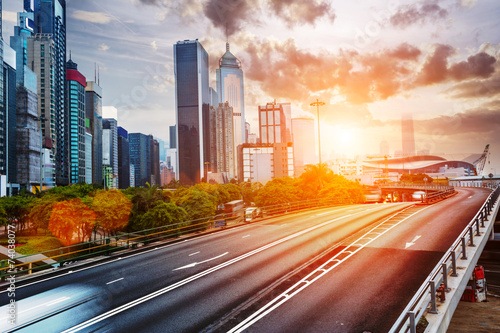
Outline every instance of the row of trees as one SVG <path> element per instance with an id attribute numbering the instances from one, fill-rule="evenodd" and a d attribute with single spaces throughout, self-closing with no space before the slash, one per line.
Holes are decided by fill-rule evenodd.
<path id="1" fill-rule="evenodd" d="M 334 174 L 325 164 L 320 165 L 309 165 L 301 177 L 296 179 L 287 177 L 274 179 L 266 184 L 244 182 L 239 184 L 214 184 L 202 183 L 192 186 L 180 186 L 176 189 L 169 190 L 151 186 L 144 188 L 129 188 L 125 190 L 103 190 L 87 184 L 80 184 L 50 189 L 35 196 L 27 194 L 13 197 L 4 197 L 0 199 L 0 224 L 17 223 L 19 233 L 51 232 L 65 244 L 88 241 L 96 231 L 107 236 L 115 234 L 119 231 L 131 232 L 175 224 L 179 227 L 187 225 L 188 221 L 200 219 L 215 215 L 218 207 L 229 201 L 243 199 L 246 204 L 255 203 L 258 207 L 317 198 L 333 199 L 334 202 L 348 204 L 363 201 L 362 187 L 357 183 L 349 181 L 343 177 Z"/>

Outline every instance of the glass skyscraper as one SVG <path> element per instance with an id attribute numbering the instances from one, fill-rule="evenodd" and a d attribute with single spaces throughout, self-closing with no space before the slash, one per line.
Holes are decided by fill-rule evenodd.
<path id="1" fill-rule="evenodd" d="M 49 70 L 47 66 L 46 81 L 53 81 L 54 91 L 53 89 L 55 117 L 54 128 L 57 139 L 56 157 L 56 185 L 65 185 L 69 183 L 69 141 L 67 137 L 69 123 L 68 116 L 64 111 L 68 109 L 65 104 L 66 100 L 66 81 L 65 77 L 66 73 L 66 0 L 34 0 L 34 22 L 35 34 L 43 34 L 50 37 L 53 41 L 53 53 L 54 57 L 53 70 Z M 49 52 L 48 48 L 45 52 Z"/>
<path id="2" fill-rule="evenodd" d="M 68 116 L 69 125 L 68 127 L 69 153 L 69 180 L 71 184 L 80 183 L 85 183 L 85 168 L 85 95 L 86 79 L 77 69 L 77 64 L 70 59 L 67 63 L 67 83 L 68 105 L 69 109 Z"/>
<path id="3" fill-rule="evenodd" d="M 241 68 L 241 62 L 230 52 L 229 43 L 226 43 L 226 51 L 219 61 L 219 69 L 216 69 L 217 92 L 219 97 L 219 102 L 222 103 L 229 102 L 229 106 L 233 108 L 234 138 L 234 150 L 236 153 L 238 145 L 245 143 L 245 122 L 244 95 L 244 79 L 243 72 Z"/>
<path id="4" fill-rule="evenodd" d="M 103 178 L 103 173 L 102 140 L 102 133 L 103 129 L 102 124 L 102 89 L 98 84 L 92 81 L 88 81 L 85 89 L 86 131 L 92 135 L 92 183 L 102 184 Z"/>
<path id="5" fill-rule="evenodd" d="M 151 164 L 151 150 L 152 146 L 151 141 L 153 140 L 152 136 L 139 133 L 129 133 L 129 144 L 130 164 L 134 166 L 135 187 L 146 187 L 146 183 L 151 183 L 151 177 L 152 173 Z"/>
<path id="6" fill-rule="evenodd" d="M 130 181 L 130 165 L 129 144 L 128 133 L 123 127 L 118 127 L 117 131 L 118 137 L 118 187 L 121 189 L 126 189 L 131 186 Z"/>
<path id="7" fill-rule="evenodd" d="M 178 162 L 178 179 L 184 184 L 194 184 L 200 182 L 201 178 L 206 176 L 206 172 L 210 163 L 209 108 L 210 101 L 209 86 L 209 55 L 198 40 L 185 40 L 174 43 L 174 70 L 176 86 L 176 110 Z"/>

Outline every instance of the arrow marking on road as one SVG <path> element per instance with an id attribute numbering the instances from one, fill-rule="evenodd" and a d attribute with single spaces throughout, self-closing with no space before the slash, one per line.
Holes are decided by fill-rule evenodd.
<path id="1" fill-rule="evenodd" d="M 411 242 L 407 242 L 405 248 L 406 249 L 414 245 L 415 245 L 415 243 L 421 236 L 422 235 L 417 235 Z"/>
<path id="2" fill-rule="evenodd" d="M 193 267 L 200 264 L 214 260 L 224 256 L 228 254 L 230 252 L 227 252 L 220 255 L 203 261 L 199 262 L 192 263 L 185 266 L 180 267 L 173 270 L 174 271 L 189 268 Z"/>

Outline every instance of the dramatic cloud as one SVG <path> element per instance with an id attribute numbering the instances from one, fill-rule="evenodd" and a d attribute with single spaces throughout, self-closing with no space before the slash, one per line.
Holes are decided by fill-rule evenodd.
<path id="1" fill-rule="evenodd" d="M 335 14 L 330 3 L 323 1 L 320 2 L 316 1 L 290 0 L 271 0 L 270 5 L 275 14 L 285 20 L 289 26 L 293 26 L 297 24 L 306 24 L 315 25 L 317 19 L 324 17 L 326 17 L 333 22 L 335 18 Z"/>
<path id="2" fill-rule="evenodd" d="M 100 12 L 92 12 L 81 10 L 76 10 L 72 12 L 71 17 L 75 19 L 87 22 L 95 23 L 100 24 L 106 24 L 110 23 L 113 18 L 109 14 Z"/>
<path id="3" fill-rule="evenodd" d="M 451 94 L 453 98 L 481 98 L 483 97 L 488 98 L 498 96 L 500 93 L 500 75 L 498 75 L 486 80 L 477 80 L 466 82 L 461 83 L 456 85 L 450 89 L 446 91 L 446 92 Z"/>
<path id="4" fill-rule="evenodd" d="M 242 24 L 253 16 L 257 4 L 253 1 L 243 0 L 208 0 L 204 7 L 204 12 L 206 16 L 212 23 L 216 27 L 221 29 L 230 35 L 241 29 Z"/>
<path id="5" fill-rule="evenodd" d="M 467 61 L 459 62 L 448 66 L 448 58 L 456 52 L 451 46 L 439 44 L 435 48 L 434 53 L 428 57 L 420 72 L 417 80 L 417 84 L 424 85 L 429 85 L 444 82 L 448 80 L 461 81 L 474 78 L 487 78 L 496 71 L 494 66 L 496 59 L 492 56 L 482 52 L 468 57 Z"/>
<path id="6" fill-rule="evenodd" d="M 390 23 L 395 27 L 403 29 L 415 24 L 421 24 L 429 22 L 433 22 L 444 19 L 448 16 L 448 11 L 440 6 L 436 3 L 423 3 L 419 4 L 405 5 L 399 8 L 395 14 L 390 17 Z"/>
<path id="7" fill-rule="evenodd" d="M 406 43 L 402 44 L 394 50 L 389 52 L 388 55 L 392 57 L 398 58 L 404 60 L 416 60 L 420 56 L 422 52 L 417 48 L 413 46 Z"/>
<path id="8" fill-rule="evenodd" d="M 470 133 L 476 134 L 483 133 L 498 133 L 500 130 L 500 109 L 498 108 L 493 109 L 483 108 L 482 109 L 459 113 L 452 116 L 441 116 L 433 119 L 425 120 L 414 120 L 414 124 L 417 131 L 424 134 L 432 134 L 438 131 L 442 135 L 449 135 L 447 136 L 460 135 Z"/>

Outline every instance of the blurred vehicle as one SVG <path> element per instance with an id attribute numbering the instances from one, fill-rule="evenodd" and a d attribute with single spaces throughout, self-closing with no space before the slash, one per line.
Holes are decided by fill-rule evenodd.
<path id="1" fill-rule="evenodd" d="M 414 201 L 423 201 L 426 195 L 426 192 L 424 191 L 415 191 L 412 195 L 413 202 Z"/>
<path id="2" fill-rule="evenodd" d="M 261 212 L 260 208 L 254 207 L 250 207 L 245 209 L 245 221 L 247 222 L 252 220 L 256 218 L 257 217 L 261 216 Z"/>
<path id="3" fill-rule="evenodd" d="M 383 202 L 382 192 L 380 188 L 376 186 L 364 186 L 363 189 L 364 199 L 364 203 L 379 203 Z"/>
<path id="4" fill-rule="evenodd" d="M 7 332 L 15 331 L 43 321 L 46 331 L 61 331 L 66 324 L 60 321 L 50 319 L 55 316 L 64 317 L 63 312 L 71 312 L 70 316 L 75 316 L 74 311 L 82 311 L 82 309 L 75 310 L 76 307 L 81 306 L 99 296 L 99 289 L 92 286 L 78 284 L 59 287 L 24 299 L 16 299 L 17 290 L 8 293 L 12 293 L 9 304 L 0 307 L 0 332 Z M 87 306 L 95 308 L 95 304 L 91 304 Z M 15 319 L 15 324 L 11 323 L 11 319 Z M 38 329 L 32 328 L 33 332 Z"/>
<path id="5" fill-rule="evenodd" d="M 242 215 L 243 213 L 244 205 L 244 201 L 242 200 L 235 200 L 224 204 L 224 213 L 226 214 L 226 218 L 235 218 Z"/>

